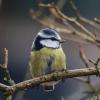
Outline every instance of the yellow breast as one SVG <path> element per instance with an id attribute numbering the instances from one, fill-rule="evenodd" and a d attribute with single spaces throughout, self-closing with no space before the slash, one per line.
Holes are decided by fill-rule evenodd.
<path id="1" fill-rule="evenodd" d="M 54 71 L 64 69 L 66 68 L 66 64 L 65 61 L 66 63 L 65 59 L 65 55 L 62 49 L 62 48 L 57 49 L 47 48 L 43 48 L 39 51 L 33 51 L 31 52 L 30 61 L 29 66 L 30 64 L 30 70 L 32 74 L 33 77 L 38 77 L 36 76 L 44 75 L 47 68 L 48 66 L 49 68 L 48 63 L 49 59 L 50 61 L 50 57 L 54 58 L 53 59 L 52 64 L 51 68 L 52 67 L 51 69 Z"/>

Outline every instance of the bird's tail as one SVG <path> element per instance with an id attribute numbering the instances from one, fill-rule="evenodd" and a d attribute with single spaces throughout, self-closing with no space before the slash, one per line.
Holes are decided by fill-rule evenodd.
<path id="1" fill-rule="evenodd" d="M 55 89 L 55 85 L 59 82 L 57 81 L 58 82 L 52 81 L 50 82 L 42 83 L 41 86 L 43 87 L 44 91 L 49 92 L 49 91 L 53 91 Z"/>
<path id="2" fill-rule="evenodd" d="M 53 91 L 55 89 L 55 85 L 43 85 L 43 87 L 44 91 L 49 92 L 49 91 Z"/>

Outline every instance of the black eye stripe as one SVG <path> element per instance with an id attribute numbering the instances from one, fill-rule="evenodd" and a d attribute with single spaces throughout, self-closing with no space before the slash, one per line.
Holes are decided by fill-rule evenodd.
<path id="1" fill-rule="evenodd" d="M 52 37 L 52 38 L 49 39 L 53 40 L 58 40 L 56 38 Z"/>
<path id="2" fill-rule="evenodd" d="M 32 48 L 33 51 L 37 50 L 36 51 L 41 49 L 45 46 L 41 44 L 41 41 L 44 40 L 49 40 L 47 39 L 54 41 L 58 41 L 60 44 L 60 40 L 59 40 L 54 37 L 46 38 L 39 36 L 38 36 L 35 38 L 34 45 Z"/>
<path id="3" fill-rule="evenodd" d="M 61 41 L 53 37 L 49 38 L 44 38 L 42 36 L 40 40 L 45 40 L 49 39 L 53 41 Z"/>

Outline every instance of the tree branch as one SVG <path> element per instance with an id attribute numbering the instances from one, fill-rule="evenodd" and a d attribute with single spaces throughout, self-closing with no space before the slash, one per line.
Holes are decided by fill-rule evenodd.
<path id="1" fill-rule="evenodd" d="M 64 21 L 66 20 L 70 23 L 71 23 L 72 26 L 72 23 L 76 25 L 78 28 L 79 26 L 79 30 L 80 29 L 89 36 L 93 38 L 95 38 L 95 36 L 90 32 L 88 31 L 90 30 L 88 30 L 81 24 L 77 21 L 75 20 L 77 19 L 69 17 L 65 15 L 64 15 L 56 5 L 48 4 L 49 5 L 41 4 L 40 5 L 41 7 L 45 7 L 49 9 L 50 11 L 55 17 Z"/>
<path id="2" fill-rule="evenodd" d="M 98 38 L 91 32 L 83 25 L 77 20 L 77 18 L 70 17 L 66 15 L 64 15 L 56 5 L 50 4 L 40 4 L 38 5 L 45 8 L 49 8 L 48 9 L 54 17 L 62 21 L 62 23 L 67 27 L 64 29 L 68 29 L 66 30 L 59 30 L 62 31 L 65 33 L 66 31 L 67 34 L 71 34 L 70 33 L 77 36 L 81 38 L 87 42 L 89 42 L 96 45 L 96 46 L 100 47 L 100 39 Z M 49 24 L 44 22 L 45 21 L 40 21 L 44 19 L 38 20 L 40 19 L 36 18 L 40 15 L 39 14 L 41 15 L 39 12 L 37 15 L 38 15 L 37 17 L 36 15 L 37 14 L 34 14 L 32 14 L 32 18 L 37 20 L 37 21 L 43 25 L 53 28 L 55 28 L 54 24 L 51 23 L 51 25 L 49 25 L 50 23 Z M 68 28 L 69 26 L 69 30 Z M 60 27 L 59 29 L 61 29 Z"/>
<path id="3" fill-rule="evenodd" d="M 13 80 L 11 79 L 10 74 L 7 68 L 8 62 L 8 51 L 5 47 L 4 52 L 4 64 L 0 64 L 0 68 L 4 69 L 5 77 L 4 75 L 4 79 L 7 83 L 8 82 L 10 83 L 6 85 L 1 83 L 0 84 L 0 91 L 3 92 L 7 99 L 5 100 L 11 100 L 13 93 L 17 91 L 23 90 L 27 88 L 34 88 L 36 86 L 41 84 L 42 83 L 53 81 L 57 81 L 65 78 L 68 79 L 66 78 L 80 77 L 84 76 L 97 75 L 98 73 L 96 67 L 89 67 L 89 62 L 82 48 L 81 47 L 80 54 L 80 55 L 84 62 L 87 67 L 88 68 L 79 69 L 67 70 L 59 71 L 49 74 L 38 77 L 15 84 Z M 86 42 L 89 42 L 96 45 L 96 46 L 100 47 L 100 39 L 98 38 L 92 33 L 83 25 L 80 22 L 80 21 L 90 25 L 91 26 L 93 26 L 95 28 L 100 29 L 100 21 L 99 19 L 95 19 L 95 22 L 87 19 L 81 16 L 77 9 L 72 0 L 70 2 L 75 13 L 77 18 L 75 18 L 69 17 L 63 14 L 57 6 L 50 4 L 46 5 L 44 4 L 40 4 L 41 7 L 45 7 L 49 9 L 49 10 L 55 18 L 60 19 L 63 23 L 65 25 L 66 28 L 62 28 L 55 26 L 57 25 L 51 24 L 49 25 L 46 21 L 40 20 L 38 19 L 36 15 L 32 15 L 32 18 L 37 20 L 40 23 L 46 26 L 48 26 L 52 28 L 55 28 L 57 31 L 69 34 L 71 34 L 81 37 L 79 38 L 83 38 Z M 99 58 L 95 64 L 97 67 L 100 60 Z M 100 70 L 100 67 L 98 67 L 98 70 Z M 90 86 L 92 87 L 91 83 Z M 68 27 L 66 27 L 66 26 L 70 26 Z M 91 90 L 96 90 L 94 89 L 93 89 Z M 85 83 L 85 80 L 84 81 Z"/>
<path id="4" fill-rule="evenodd" d="M 4 81 L 9 85 L 14 85 L 15 83 L 11 78 L 8 68 L 8 51 L 5 47 L 4 50 L 4 63 L 2 64 L 0 64 L 0 68 L 3 69 L 4 73 Z M 12 99 L 12 95 L 8 94 L 8 92 L 7 92 L 9 89 L 9 87 L 5 85 L 1 84 L 0 85 L 0 90 L 3 91 L 4 91 L 4 95 L 6 96 L 6 100 L 11 100 Z"/>
<path id="5" fill-rule="evenodd" d="M 78 10 L 76 6 L 75 5 L 73 0 L 69 0 L 70 3 L 72 8 L 76 15 L 77 19 L 78 20 L 91 26 L 95 28 L 100 30 L 100 21 L 96 18 L 93 19 L 95 20 L 90 20 L 82 16 L 81 15 Z"/>
<path id="6" fill-rule="evenodd" d="M 15 92 L 16 91 L 22 90 L 27 88 L 31 88 L 32 86 L 32 88 L 42 83 L 52 81 L 57 81 L 64 78 L 69 78 L 78 77 L 92 75 L 96 75 L 97 73 L 97 71 L 95 67 L 93 67 L 89 68 L 77 69 L 71 70 L 67 70 L 55 72 L 50 74 L 44 75 L 43 76 L 28 80 L 15 84 L 11 86 L 3 85 L 5 84 L 0 84 L 0 91 L 5 92 L 9 94 L 11 94 Z"/>
<path id="7" fill-rule="evenodd" d="M 100 19 L 94 18 L 94 21 L 99 24 L 100 24 Z"/>

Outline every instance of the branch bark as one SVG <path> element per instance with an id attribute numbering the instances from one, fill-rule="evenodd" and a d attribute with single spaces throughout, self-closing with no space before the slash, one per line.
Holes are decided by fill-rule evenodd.
<path id="1" fill-rule="evenodd" d="M 9 72 L 8 67 L 8 51 L 5 47 L 4 50 L 4 63 L 2 64 L 0 64 L 0 68 L 4 70 L 4 81 L 9 85 L 10 85 L 10 86 L 15 84 L 15 83 L 12 79 Z M 1 85 L 0 90 L 3 91 L 4 91 L 4 94 L 6 98 L 6 100 L 11 100 L 12 98 L 12 96 L 10 92 L 10 94 L 7 92 L 6 92 L 7 90 L 8 92 L 9 88 L 10 87 L 3 84 L 0 84 Z M 11 90 L 10 88 L 10 90 L 11 92 Z"/>
<path id="2" fill-rule="evenodd" d="M 69 17 L 69 16 L 63 14 L 57 6 L 52 4 L 39 4 L 40 7 L 47 8 L 54 17 L 62 21 L 62 23 L 66 26 L 69 26 L 70 29 L 65 30 L 60 30 L 63 31 L 65 34 L 65 32 L 69 34 L 71 33 L 72 34 L 76 35 L 76 36 L 81 38 L 85 40 L 87 42 L 95 45 L 100 48 L 100 39 L 95 36 L 95 34 L 93 34 L 90 30 L 86 29 L 88 28 L 86 27 L 79 22 L 79 21 L 80 16 L 78 15 L 77 15 L 79 18 L 78 19 L 73 17 Z M 55 26 L 51 24 L 51 25 L 48 24 L 38 19 L 38 17 L 40 13 L 34 14 L 36 13 L 30 13 L 32 14 L 32 18 L 35 19 L 42 24 L 49 27 L 54 28 Z M 89 23 L 92 23 L 90 20 Z M 93 25 L 88 24 L 91 26 Z M 86 21 L 87 23 L 88 21 L 89 20 Z M 64 28 L 66 29 L 68 27 Z M 85 23 L 85 21 L 83 22 Z"/>
<path id="3" fill-rule="evenodd" d="M 0 83 L 0 91 L 5 92 L 9 94 L 11 94 L 15 92 L 16 91 L 18 91 L 23 90 L 27 88 L 31 88 L 32 86 L 32 88 L 42 83 L 52 81 L 56 81 L 66 78 L 67 79 L 68 78 L 79 77 L 83 76 L 96 75 L 97 73 L 97 71 L 95 67 L 93 67 L 89 68 L 77 69 L 72 70 L 68 70 L 60 71 L 45 75 L 32 79 L 28 80 L 15 84 L 11 86 L 8 86 Z"/>

